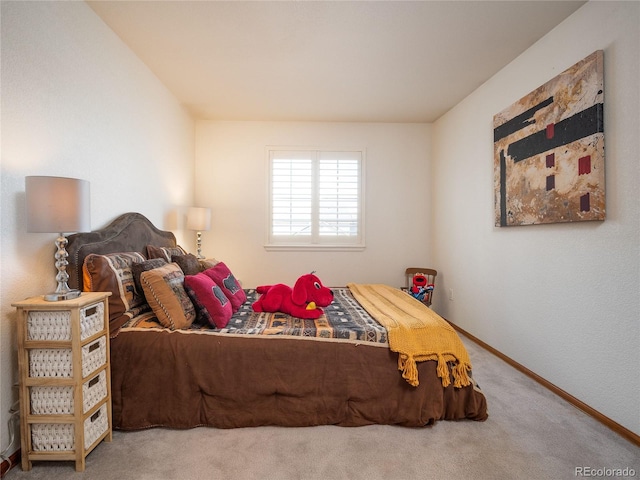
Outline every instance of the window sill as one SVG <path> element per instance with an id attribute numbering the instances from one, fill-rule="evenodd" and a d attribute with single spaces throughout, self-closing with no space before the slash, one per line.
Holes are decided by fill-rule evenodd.
<path id="1" fill-rule="evenodd" d="M 264 247 L 266 251 L 272 251 L 274 252 L 283 251 L 348 251 L 352 252 L 359 251 L 364 251 L 366 247 L 362 244 L 356 245 L 332 245 L 328 244 L 324 245 L 320 244 L 290 244 L 284 245 L 266 244 Z"/>

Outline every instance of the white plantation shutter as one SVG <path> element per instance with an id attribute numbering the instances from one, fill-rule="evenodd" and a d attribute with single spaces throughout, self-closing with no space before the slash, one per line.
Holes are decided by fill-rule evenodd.
<path id="1" fill-rule="evenodd" d="M 272 160 L 272 235 L 277 236 L 288 236 L 299 235 L 310 236 L 312 232 L 312 161 L 308 158 L 286 158 L 279 156 Z"/>
<path id="2" fill-rule="evenodd" d="M 347 246 L 360 248 L 364 247 L 362 225 L 362 183 L 363 151 L 279 150 L 269 150 L 270 166 L 270 209 L 269 246 L 310 247 L 342 247 Z"/>
<path id="3" fill-rule="evenodd" d="M 346 158 L 338 152 L 327 153 L 323 152 L 319 161 L 319 193 L 318 197 L 319 205 L 319 236 L 351 236 L 358 235 L 359 201 L 359 160 L 355 158 Z"/>

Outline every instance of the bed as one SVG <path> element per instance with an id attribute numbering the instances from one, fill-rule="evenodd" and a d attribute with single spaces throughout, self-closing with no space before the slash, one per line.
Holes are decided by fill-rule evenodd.
<path id="1" fill-rule="evenodd" d="M 203 426 L 230 428 L 272 425 L 289 426 L 337 425 L 348 426 L 383 424 L 419 427 L 432 425 L 439 420 L 467 420 L 484 421 L 488 416 L 486 399 L 473 378 L 467 354 L 453 329 L 454 339 L 443 325 L 430 338 L 445 336 L 459 350 L 415 351 L 426 355 L 407 356 L 392 347 L 397 338 L 412 344 L 414 337 L 394 337 L 388 323 L 402 327 L 394 314 L 388 314 L 385 327 L 368 312 L 379 307 L 359 299 L 368 284 L 334 288 L 334 301 L 318 320 L 305 320 L 278 313 L 255 313 L 250 306 L 259 297 L 254 288 L 242 289 L 244 299 L 223 329 L 196 320 L 189 325 L 165 324 L 156 305 L 152 308 L 132 275 L 140 270 L 144 281 L 157 271 L 149 257 L 166 257 L 163 264 L 178 265 L 193 257 L 178 246 L 173 233 L 159 230 L 140 213 L 126 213 L 98 231 L 68 235 L 69 287 L 83 290 L 110 291 L 111 381 L 114 429 L 130 430 L 161 427 L 185 429 Z M 382 299 L 380 303 L 393 303 L 395 309 L 409 299 L 408 310 L 421 303 L 399 290 L 386 287 L 389 295 L 403 295 L 392 301 Z M 199 272 L 215 268 L 217 260 L 198 260 Z M 194 274 L 192 265 L 182 268 L 185 278 Z"/>

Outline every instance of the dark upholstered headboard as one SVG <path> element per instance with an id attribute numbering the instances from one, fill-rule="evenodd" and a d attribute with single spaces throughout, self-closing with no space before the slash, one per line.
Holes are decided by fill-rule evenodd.
<path id="1" fill-rule="evenodd" d="M 139 252 L 146 256 L 146 246 L 151 245 L 171 247 L 176 246 L 176 238 L 172 232 L 159 230 L 144 216 L 138 213 L 125 213 L 117 218 L 104 228 L 91 232 L 74 234 L 67 236 L 68 241 L 67 250 L 69 254 L 67 272 L 69 276 L 69 288 L 83 290 L 83 284 L 82 267 L 86 256 L 92 253 L 101 254 L 124 252 Z"/>

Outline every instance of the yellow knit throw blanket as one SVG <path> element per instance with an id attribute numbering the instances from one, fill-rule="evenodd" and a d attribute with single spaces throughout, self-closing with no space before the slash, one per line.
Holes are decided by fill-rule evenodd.
<path id="1" fill-rule="evenodd" d="M 467 351 L 454 329 L 441 317 L 421 302 L 398 289 L 382 284 L 359 284 L 349 283 L 347 285 L 353 295 L 368 313 L 387 329 L 390 349 L 399 354 L 398 365 L 404 379 L 413 386 L 419 386 L 417 362 L 432 360 L 438 362 L 437 373 L 445 387 L 451 384 L 447 362 L 455 363 L 452 369 L 454 386 L 459 388 L 470 384 L 470 379 L 468 374 L 471 370 L 471 363 Z"/>

